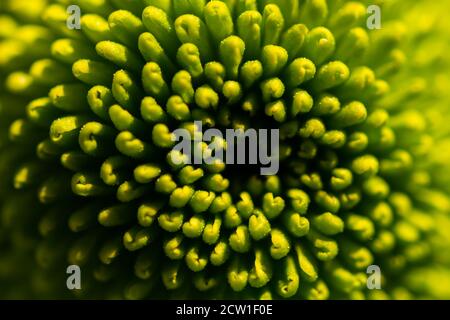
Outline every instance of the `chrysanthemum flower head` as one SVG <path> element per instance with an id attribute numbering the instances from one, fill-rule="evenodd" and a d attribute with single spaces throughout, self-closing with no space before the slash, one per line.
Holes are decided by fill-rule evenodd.
<path id="1" fill-rule="evenodd" d="M 75 296 L 111 298 L 291 298 L 295 299 L 360 298 L 444 298 L 450 296 L 449 145 L 449 59 L 441 52 L 448 52 L 448 27 L 438 14 L 449 5 L 435 2 L 415 1 L 234 0 L 220 1 L 192 0 L 4 0 L 0 8 L 0 88 L 0 246 L 6 253 L 0 264 L 0 281 L 8 297 L 72 297 L 66 286 L 66 267 L 77 264 L 83 272 L 82 287 Z M 280 129 L 279 172 L 264 177 L 251 165 L 230 164 L 225 161 L 185 164 L 187 155 L 173 150 L 177 128 L 196 134 L 196 120 L 206 129 Z M 372 31 L 367 26 L 367 6 L 375 4 L 382 10 L 382 29 Z M 367 284 L 369 266 L 381 269 L 381 289 L 372 290 Z M 69 5 L 78 5 L 81 11 L 80 29 L 68 28 Z M 193 147 L 208 152 L 207 143 L 193 139 Z M 216 138 L 217 145 L 226 150 L 227 142 Z"/>

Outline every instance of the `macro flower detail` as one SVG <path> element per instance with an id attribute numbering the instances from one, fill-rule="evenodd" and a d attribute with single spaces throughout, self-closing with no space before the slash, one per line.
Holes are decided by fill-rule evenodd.
<path id="1" fill-rule="evenodd" d="M 449 58 L 440 53 L 449 49 L 449 23 L 438 15 L 450 5 L 424 1 L 374 1 L 383 11 L 383 27 L 379 30 L 366 29 L 367 7 L 372 1 L 217 0 L 4 0 L 0 5 L 0 243 L 0 282 L 6 298 L 40 298 L 213 299 L 383 299 L 450 298 L 450 131 L 448 124 Z M 278 173 L 264 177 L 253 164 L 230 164 L 226 161 L 184 162 L 189 156 L 175 149 L 177 128 L 191 132 L 192 148 L 212 159 L 213 153 L 206 142 L 195 139 L 198 121 L 206 129 L 279 129 Z M 79 265 L 83 274 L 81 290 L 69 291 L 66 287 L 66 266 Z M 368 266 L 379 265 L 382 275 L 382 289 L 372 290 L 367 286 Z M 78 5 L 82 11 L 80 30 L 66 27 L 69 5 Z M 223 151 L 232 146 L 218 136 L 210 142 Z"/>

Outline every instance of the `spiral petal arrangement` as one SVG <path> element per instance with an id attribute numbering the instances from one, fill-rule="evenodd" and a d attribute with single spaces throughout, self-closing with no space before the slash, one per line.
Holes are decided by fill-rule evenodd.
<path id="1" fill-rule="evenodd" d="M 0 284 L 6 297 L 58 297 L 152 299 L 170 298 L 303 299 L 397 299 L 450 297 L 450 183 L 449 72 L 449 24 L 439 14 L 450 5 L 426 1 L 373 1 L 382 8 L 383 25 L 379 31 L 366 28 L 368 1 L 286 0 L 33 0 L 4 0 L 0 8 L 0 218 Z M 279 173 L 263 177 L 252 167 L 221 162 L 180 165 L 185 155 L 174 151 L 174 131 L 180 127 L 194 133 L 196 120 L 205 128 L 232 129 L 269 128 L 280 129 Z M 71 292 L 66 287 L 67 265 L 79 265 L 83 273 L 82 289 Z M 367 288 L 368 266 L 378 265 L 382 273 L 382 289 Z M 82 11 L 80 30 L 67 28 L 68 6 L 76 4 Z M 207 144 L 194 142 L 194 147 L 205 151 Z"/>

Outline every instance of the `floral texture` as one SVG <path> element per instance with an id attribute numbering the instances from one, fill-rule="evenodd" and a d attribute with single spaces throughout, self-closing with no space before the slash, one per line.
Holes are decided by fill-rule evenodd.
<path id="1" fill-rule="evenodd" d="M 0 6 L 0 283 L 4 297 L 59 298 L 63 297 L 143 299 L 147 298 L 374 299 L 450 298 L 450 193 L 449 58 L 449 24 L 441 15 L 450 9 L 442 1 L 246 0 L 207 1 L 203 0 L 2 0 Z M 280 170 L 276 175 L 262 176 L 250 165 L 205 164 L 179 165 L 172 160 L 185 156 L 173 150 L 173 131 L 181 127 L 193 132 L 196 119 L 207 128 L 275 128 L 280 130 Z M 82 289 L 71 292 L 66 287 L 66 267 L 75 263 L 82 269 Z M 367 29 L 367 6 L 374 4 L 381 8 L 382 25 L 380 30 Z M 366 286 L 369 265 L 378 265 L 382 273 L 381 290 L 371 290 Z M 68 29 L 68 6 L 75 4 L 81 9 L 81 29 Z M 207 144 L 196 145 L 206 151 Z"/>

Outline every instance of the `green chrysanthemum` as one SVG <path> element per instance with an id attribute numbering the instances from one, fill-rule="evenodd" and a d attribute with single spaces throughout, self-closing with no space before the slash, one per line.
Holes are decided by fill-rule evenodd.
<path id="1" fill-rule="evenodd" d="M 82 290 L 76 291 L 77 297 L 124 298 L 277 298 L 312 299 L 340 298 L 397 299 L 450 297 L 450 162 L 449 89 L 449 25 L 438 16 L 450 8 L 447 4 L 425 1 L 374 1 L 382 8 L 382 30 L 366 29 L 367 7 L 373 1 L 279 0 L 237 0 L 217 1 L 195 0 L 3 0 L 0 9 L 0 178 L 0 249 L 0 283 L 6 298 L 23 297 L 41 298 L 73 296 L 65 286 L 66 267 L 72 263 L 82 267 Z M 175 128 L 193 129 L 195 119 L 214 129 L 280 128 L 280 173 L 269 177 L 260 176 L 250 167 L 220 163 L 182 166 L 175 163 L 172 136 Z M 382 269 L 382 290 L 368 290 L 366 268 L 374 263 Z M 80 31 L 67 28 L 67 6 L 78 4 L 82 13 Z"/>

